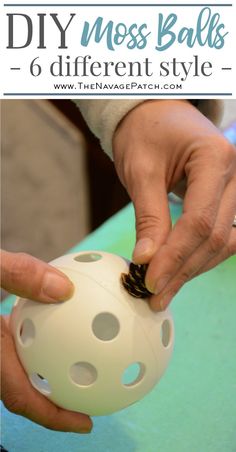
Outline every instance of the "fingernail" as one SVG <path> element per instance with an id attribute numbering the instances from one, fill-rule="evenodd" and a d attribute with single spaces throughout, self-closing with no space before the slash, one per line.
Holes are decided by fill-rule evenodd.
<path id="1" fill-rule="evenodd" d="M 167 294 L 167 295 L 163 297 L 160 301 L 160 306 L 162 311 L 164 311 L 168 306 L 172 300 L 173 299 L 173 295 L 171 294 Z"/>
<path id="2" fill-rule="evenodd" d="M 83 427 L 85 428 L 80 428 L 80 430 L 78 430 L 78 433 L 83 434 L 87 434 L 91 433 L 92 429 L 92 427 Z"/>
<path id="3" fill-rule="evenodd" d="M 157 312 L 161 312 L 162 310 L 160 303 L 160 301 L 156 302 L 157 301 L 153 301 L 151 300 L 150 306 L 153 311 Z"/>
<path id="4" fill-rule="evenodd" d="M 44 277 L 43 280 L 42 290 L 45 296 L 51 299 L 59 301 L 64 301 L 72 296 L 74 289 L 74 287 L 71 281 L 66 277 L 56 274 L 52 272 L 47 272 Z"/>
<path id="5" fill-rule="evenodd" d="M 152 294 L 157 295 L 162 291 L 167 284 L 170 278 L 168 277 L 163 277 L 162 279 L 156 280 L 151 280 L 147 279 L 146 282 L 146 286 L 147 288 Z"/>
<path id="6" fill-rule="evenodd" d="M 173 297 L 172 295 L 168 294 L 166 294 L 163 298 L 156 300 L 155 299 L 155 295 L 151 300 L 151 307 L 154 311 L 161 312 L 165 310 L 167 308 L 171 301 Z"/>
<path id="7" fill-rule="evenodd" d="M 141 259 L 147 257 L 148 257 L 153 253 L 154 249 L 154 243 L 152 239 L 148 238 L 143 238 L 137 241 L 132 258 L 135 263 Z"/>
<path id="8" fill-rule="evenodd" d="M 158 278 L 154 287 L 154 294 L 158 294 L 164 289 L 168 282 L 170 278 L 169 276 L 165 276 L 165 277 L 159 279 Z"/>

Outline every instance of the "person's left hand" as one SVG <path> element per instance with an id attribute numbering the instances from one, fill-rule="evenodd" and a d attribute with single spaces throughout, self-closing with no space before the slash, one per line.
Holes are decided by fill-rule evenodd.
<path id="1" fill-rule="evenodd" d="M 1 316 L 1 337 L 2 347 L 1 358 L 2 362 L 1 377 L 1 399 L 8 410 L 13 413 L 27 418 L 34 422 L 52 430 L 79 433 L 90 433 L 92 427 L 92 423 L 88 416 L 84 414 L 66 410 L 57 406 L 36 390 L 31 384 L 17 356 L 12 334 L 10 330 L 8 316 Z"/>
<path id="2" fill-rule="evenodd" d="M 49 429 L 61 431 L 80 433 L 90 433 L 92 426 L 92 420 L 85 414 L 67 410 L 57 406 L 35 389 L 32 386 L 18 358 L 9 324 L 9 318 L 6 316 L 1 316 L 1 399 L 8 410 L 14 413 L 25 417 Z M 72 282 L 61 272 L 50 265 L 24 253 L 12 253 L 5 251 L 1 251 L 1 286 L 9 292 L 14 293 L 21 297 L 28 298 L 44 303 L 55 303 L 64 301 L 68 299 L 72 296 L 74 289 Z"/>

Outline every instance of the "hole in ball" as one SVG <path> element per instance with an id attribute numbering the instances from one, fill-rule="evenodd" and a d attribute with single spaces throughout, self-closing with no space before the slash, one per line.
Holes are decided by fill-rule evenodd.
<path id="1" fill-rule="evenodd" d="M 109 341 L 113 339 L 118 335 L 120 328 L 120 324 L 118 320 L 113 314 L 106 312 L 97 315 L 94 319 L 92 325 L 92 330 L 95 336 L 99 339 L 103 341 Z"/>
<path id="2" fill-rule="evenodd" d="M 73 382 L 78 385 L 83 386 L 88 386 L 92 384 L 96 381 L 97 377 L 97 371 L 95 367 L 91 364 L 87 362 L 78 362 L 74 364 L 73 364 L 70 369 L 70 376 Z"/>
<path id="3" fill-rule="evenodd" d="M 33 373 L 29 378 L 31 382 L 31 383 L 34 387 L 36 389 L 41 393 L 45 395 L 50 395 L 52 391 L 51 392 L 51 388 L 47 379 L 42 376 L 42 375 L 37 373 Z"/>
<path id="4" fill-rule="evenodd" d="M 166 347 L 170 344 L 171 336 L 171 325 L 170 321 L 166 319 L 162 324 L 161 329 L 161 340 L 164 347 Z"/>
<path id="5" fill-rule="evenodd" d="M 139 362 L 136 362 L 131 364 L 127 367 L 123 373 L 122 378 L 122 384 L 129 387 L 133 386 L 138 383 L 143 379 L 145 372 L 145 368 L 144 364 Z"/>
<path id="6" fill-rule="evenodd" d="M 102 257 L 100 254 L 96 253 L 83 253 L 85 254 L 81 254 L 75 257 L 74 256 L 74 260 L 78 261 L 79 262 L 83 262 L 87 263 L 91 262 L 95 262 L 103 258 Z"/>
<path id="7" fill-rule="evenodd" d="M 19 328 L 18 339 L 22 346 L 27 346 L 31 345 L 35 337 L 35 327 L 31 319 L 25 319 L 21 324 Z"/>

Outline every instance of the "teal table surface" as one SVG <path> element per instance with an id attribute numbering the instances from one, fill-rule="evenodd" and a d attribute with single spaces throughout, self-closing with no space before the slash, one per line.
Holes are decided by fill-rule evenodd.
<path id="1" fill-rule="evenodd" d="M 23 418 L 9 413 L 2 405 L 2 443 L 9 452 L 75 452 L 79 451 L 100 452 L 236 452 L 236 255 L 213 270 L 197 278 L 186 285 L 172 303 L 172 311 L 175 323 L 175 346 L 172 360 L 166 373 L 158 385 L 144 399 L 124 410 L 109 416 L 94 418 L 94 431 L 88 436 L 49 431 Z M 135 238 L 133 206 L 128 206 L 108 221 L 96 231 L 89 236 L 73 250 L 103 250 L 113 252 L 130 258 Z M 2 309 L 4 313 L 10 312 L 13 301 L 11 297 L 3 304 Z M 175 221 L 178 214 L 178 206 L 172 206 L 172 216 Z"/>

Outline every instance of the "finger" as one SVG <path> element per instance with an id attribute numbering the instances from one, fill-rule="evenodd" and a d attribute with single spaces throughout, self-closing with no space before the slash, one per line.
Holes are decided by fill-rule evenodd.
<path id="1" fill-rule="evenodd" d="M 186 279 L 181 280 L 181 276 L 180 276 L 167 285 L 161 293 L 157 295 L 153 295 L 150 299 L 150 307 L 155 311 L 161 311 L 165 310 L 172 300 L 177 293 L 186 281 Z M 199 275 L 212 269 L 225 260 L 234 255 L 236 255 L 236 228 L 232 229 L 228 243 L 221 251 L 221 252 L 217 254 L 195 273 L 190 276 L 189 277 L 188 281 Z"/>
<path id="2" fill-rule="evenodd" d="M 236 210 L 235 186 L 235 182 L 233 179 L 226 188 L 219 209 L 215 225 L 208 239 L 204 241 L 186 261 L 173 277 L 169 280 L 164 289 L 159 295 L 158 297 L 152 299 L 152 307 L 158 310 L 162 310 L 166 308 L 175 294 L 179 291 L 183 284 L 191 279 L 198 274 L 202 273 L 208 262 L 212 260 L 216 262 L 222 254 L 221 255 L 222 250 L 226 248 L 232 228 L 232 219 Z"/>
<path id="3" fill-rule="evenodd" d="M 146 283 L 147 287 L 152 293 L 156 294 L 160 293 L 171 279 L 186 262 L 193 253 L 204 241 L 208 239 L 214 226 L 216 219 L 222 195 L 225 185 L 225 181 L 222 175 L 222 169 L 207 165 L 205 161 L 195 162 L 192 173 L 190 172 L 188 179 L 188 186 L 184 202 L 184 206 L 183 213 L 170 234 L 166 242 L 155 255 L 150 263 L 146 276 Z M 201 191 L 204 186 L 204 193 Z"/>
<path id="4" fill-rule="evenodd" d="M 137 185 L 136 194 L 135 198 L 133 200 L 135 210 L 136 224 L 136 245 L 133 254 L 133 261 L 138 264 L 148 263 L 152 257 L 166 239 L 171 229 L 171 220 L 167 192 L 164 181 L 162 183 L 160 178 L 156 177 L 154 181 L 150 179 L 145 184 L 145 181 L 139 181 Z"/>
<path id="5" fill-rule="evenodd" d="M 194 276 L 197 276 L 203 273 L 212 269 L 219 264 L 230 257 L 234 255 L 236 255 L 236 228 L 232 228 L 229 238 L 228 242 L 225 247 L 221 250 L 221 252 L 216 255 L 205 264 Z"/>
<path id="6" fill-rule="evenodd" d="M 36 423 L 41 425 L 46 428 L 53 430 L 68 432 L 82 433 L 86 434 L 91 432 L 92 428 L 92 423 L 91 419 L 87 415 L 68 410 L 66 410 L 56 406 L 42 395 L 32 388 L 29 388 L 26 394 L 26 401 L 24 410 L 20 414 Z"/>
<path id="7" fill-rule="evenodd" d="M 234 179 L 226 188 L 218 213 L 216 224 L 208 240 L 205 241 L 190 257 L 173 278 L 168 283 L 165 287 L 164 290 L 155 297 L 152 297 L 151 304 L 152 308 L 156 310 L 164 310 L 171 301 L 173 297 L 187 281 L 189 281 L 198 275 L 212 268 L 235 253 L 236 232 L 234 227 L 232 227 L 232 219 L 236 210 L 235 187 Z"/>
<path id="8" fill-rule="evenodd" d="M 27 376 L 17 357 L 12 336 L 9 331 L 6 320 L 1 316 L 2 350 L 1 389 L 2 400 L 7 409 L 16 414 L 21 415 L 45 427 L 53 430 L 82 433 L 89 433 L 92 428 L 92 423 L 90 418 L 86 415 L 62 409 L 56 406 L 45 397 L 33 388 L 29 381 Z"/>
<path id="9" fill-rule="evenodd" d="M 228 249 L 227 251 L 227 246 L 230 236 L 233 231 L 232 230 L 233 219 L 236 211 L 236 179 L 233 179 L 227 186 L 221 200 L 216 221 L 208 240 L 204 241 L 202 245 L 191 256 L 179 273 L 181 280 L 188 280 L 198 274 L 203 272 L 203 268 L 206 268 L 208 262 L 214 259 L 216 262 L 223 253 L 228 252 L 227 258 L 230 254 Z"/>
<path id="10" fill-rule="evenodd" d="M 37 301 L 46 302 L 63 301 L 70 298 L 73 293 L 73 284 L 63 273 L 51 266 L 27 254 L 21 253 L 12 253 L 5 251 L 1 251 L 1 287 L 2 287 L 9 292 L 24 298 L 29 298 Z"/>

